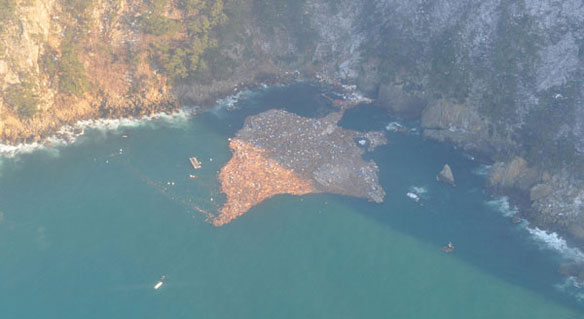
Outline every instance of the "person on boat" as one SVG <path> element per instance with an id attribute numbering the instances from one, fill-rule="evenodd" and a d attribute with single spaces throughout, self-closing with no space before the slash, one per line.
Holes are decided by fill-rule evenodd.
<path id="1" fill-rule="evenodd" d="M 454 245 L 449 241 L 447 246 L 442 247 L 441 251 L 448 253 L 452 252 L 454 249 Z"/>

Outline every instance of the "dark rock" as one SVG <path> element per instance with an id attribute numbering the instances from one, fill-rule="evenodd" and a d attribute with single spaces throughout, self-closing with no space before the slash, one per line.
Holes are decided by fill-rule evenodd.
<path id="1" fill-rule="evenodd" d="M 403 85 L 383 84 L 379 88 L 378 99 L 377 99 L 380 106 L 387 108 L 392 115 L 406 119 L 412 119 L 419 118 L 427 104 L 427 100 L 424 94 L 409 93 L 404 90 Z"/>
<path id="2" fill-rule="evenodd" d="M 436 177 L 438 181 L 449 184 L 454 185 L 455 185 L 455 180 L 451 169 L 449 165 L 445 164 L 443 168 Z"/>

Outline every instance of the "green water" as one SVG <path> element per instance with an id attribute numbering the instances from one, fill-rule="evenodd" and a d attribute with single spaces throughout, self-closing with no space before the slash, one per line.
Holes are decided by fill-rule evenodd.
<path id="1" fill-rule="evenodd" d="M 301 85 L 259 93 L 242 102 L 239 111 L 213 110 L 185 120 L 157 120 L 139 127 L 104 132 L 91 129 L 73 145 L 2 160 L 0 171 L 0 210 L 4 215 L 0 223 L 0 318 L 584 318 L 584 309 L 569 295 L 553 287 L 564 279 L 555 272 L 560 259 L 552 251 L 542 250 L 525 232 L 487 204 L 481 176 L 471 173 L 480 165 L 446 146 L 422 140 L 419 136 L 387 133 L 391 143 L 366 156 L 375 159 L 380 167 L 380 180 L 388 194 L 383 205 L 334 195 L 280 196 L 270 199 L 228 225 L 217 229 L 205 221 L 205 216 L 189 207 L 194 204 L 213 211 L 222 200 L 215 174 L 230 157 L 227 140 L 241 125 L 244 117 L 272 107 L 285 107 L 306 116 L 321 116 L 330 109 L 315 88 Z M 391 119 L 377 108 L 365 107 L 350 112 L 341 124 L 352 129 L 382 129 Z M 455 188 L 435 182 L 434 177 L 446 161 L 452 166 L 458 182 Z M 405 196 L 412 185 L 427 189 L 418 203 Z M 191 155 L 203 160 L 203 169 L 193 172 L 186 159 Z M 439 247 L 452 240 L 456 246 L 454 254 L 443 254 Z M 162 274 L 168 275 L 160 291 L 152 288 Z M 199 176 L 195 180 L 186 177 L 194 172 Z"/>

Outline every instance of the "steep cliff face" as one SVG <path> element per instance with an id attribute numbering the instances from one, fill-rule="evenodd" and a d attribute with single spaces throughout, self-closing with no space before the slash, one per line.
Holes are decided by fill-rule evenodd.
<path id="1" fill-rule="evenodd" d="M 491 173 L 491 186 L 496 190 L 520 194 L 532 208 L 526 213 L 537 225 L 562 231 L 580 240 L 584 239 L 581 194 L 584 185 L 581 172 L 583 165 L 583 99 L 584 35 L 581 31 L 584 26 L 584 4 L 580 1 L 541 0 L 537 1 L 473 1 L 401 1 L 379 0 L 372 3 L 365 21 L 366 25 L 375 25 L 365 54 L 375 58 L 380 75 L 379 93 L 380 103 L 399 116 L 421 115 L 424 137 L 452 142 L 468 150 L 478 152 L 498 161 Z"/>
<path id="2" fill-rule="evenodd" d="M 187 72 L 201 68 L 200 54 L 213 43 L 207 32 L 223 20 L 222 1 L 204 1 L 188 0 L 176 2 L 166 1 L 105 0 L 77 1 L 31 0 L 25 1 L 5 0 L 0 7 L 4 17 L 0 31 L 0 88 L 2 95 L 0 102 L 0 140 L 4 142 L 17 142 L 25 140 L 37 140 L 61 126 L 82 119 L 101 117 L 138 116 L 162 110 L 171 110 L 177 107 L 170 86 L 176 78 L 185 77 Z"/>
<path id="3" fill-rule="evenodd" d="M 395 115 L 406 118 L 420 118 L 425 137 L 456 144 L 466 150 L 481 154 L 497 162 L 491 173 L 490 184 L 494 191 L 515 194 L 530 207 L 524 213 L 534 224 L 544 228 L 556 230 L 584 242 L 584 205 L 580 195 L 584 187 L 584 138 L 583 76 L 584 59 L 584 4 L 580 1 L 541 0 L 535 1 L 463 0 L 413 1 L 377 0 L 360 3 L 345 1 L 335 2 L 312 0 L 303 5 L 317 37 L 311 50 L 304 51 L 318 71 L 355 83 L 364 91 L 377 98 L 379 104 Z"/>

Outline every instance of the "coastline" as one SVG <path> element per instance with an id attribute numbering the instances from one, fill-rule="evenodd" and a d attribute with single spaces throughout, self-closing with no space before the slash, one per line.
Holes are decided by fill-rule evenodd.
<path id="1" fill-rule="evenodd" d="M 229 91 L 217 91 L 214 100 L 209 99 L 202 105 L 192 106 L 176 104 L 172 107 L 159 112 L 145 114 L 136 116 L 134 112 L 122 113 L 111 113 L 106 117 L 98 117 L 87 119 L 80 119 L 73 123 L 64 125 L 48 134 L 42 136 L 40 140 L 31 142 L 22 141 L 17 144 L 8 144 L 0 143 L 0 157 L 13 157 L 21 154 L 33 152 L 36 150 L 75 143 L 78 137 L 84 134 L 86 129 L 91 128 L 114 130 L 124 127 L 133 127 L 142 123 L 164 118 L 172 119 L 189 117 L 214 107 L 219 99 L 226 100 L 233 100 L 228 103 L 237 103 L 237 97 L 247 90 L 255 90 L 268 87 L 283 86 L 295 83 L 309 83 L 319 85 L 323 87 L 333 87 L 341 93 L 348 93 L 360 94 L 356 87 L 347 85 L 341 85 L 337 79 L 325 78 L 317 75 L 313 77 L 307 77 L 296 71 L 291 71 L 276 75 L 264 82 L 241 83 Z M 530 217 L 530 210 L 529 199 L 525 195 L 511 189 L 505 191 L 497 190 L 485 186 L 495 200 L 498 196 L 505 196 L 509 198 L 510 203 L 518 208 L 513 216 L 517 216 L 526 221 L 525 227 L 527 234 L 535 240 L 545 241 L 545 239 L 537 239 L 538 235 L 542 238 L 543 233 L 565 243 L 559 246 L 551 244 L 545 249 L 553 249 L 561 254 L 563 249 L 579 250 L 578 245 L 573 244 L 578 242 L 560 229 L 534 224 Z M 477 157 L 477 162 L 484 163 L 492 163 L 487 157 Z M 575 262 L 579 264 L 584 261 L 565 258 L 567 262 Z M 575 274 L 575 270 L 569 274 Z"/>

